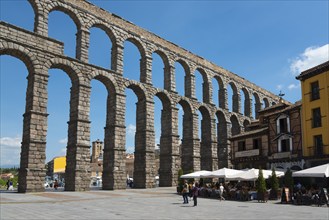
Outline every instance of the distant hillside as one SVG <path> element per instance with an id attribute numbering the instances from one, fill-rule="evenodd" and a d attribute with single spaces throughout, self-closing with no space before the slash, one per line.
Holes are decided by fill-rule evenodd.
<path id="1" fill-rule="evenodd" d="M 14 165 L 12 164 L 2 164 L 1 163 L 0 168 L 6 169 L 11 168 L 19 168 L 19 164 Z"/>

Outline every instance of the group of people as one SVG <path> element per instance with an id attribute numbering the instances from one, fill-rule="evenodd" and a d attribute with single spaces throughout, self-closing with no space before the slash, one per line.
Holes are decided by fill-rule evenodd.
<path id="1" fill-rule="evenodd" d="M 186 180 L 184 180 L 183 188 L 182 192 L 183 200 L 184 201 L 183 204 L 188 204 L 189 202 L 188 197 L 193 197 L 194 205 L 192 206 L 197 206 L 197 196 L 198 198 L 200 188 L 199 187 L 199 183 L 197 182 L 188 184 Z"/>
<path id="2" fill-rule="evenodd" d="M 320 204 L 327 204 L 329 207 L 329 201 L 327 189 L 321 186 L 322 187 L 317 186 L 316 184 L 309 186 L 304 186 L 299 182 L 294 186 L 293 193 L 293 199 L 294 204 L 301 205 L 305 205 L 316 204 L 320 206 Z"/>

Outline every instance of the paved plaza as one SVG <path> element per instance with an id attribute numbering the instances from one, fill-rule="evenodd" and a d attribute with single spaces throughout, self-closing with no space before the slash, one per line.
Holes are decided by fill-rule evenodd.
<path id="1" fill-rule="evenodd" d="M 60 189 L 57 191 L 50 189 L 42 193 L 34 193 L 22 194 L 14 192 L 1 191 L 1 209 L 0 220 L 27 219 L 31 219 L 35 220 L 40 219 L 208 219 L 304 219 L 329 219 L 329 209 L 325 206 L 320 207 L 312 206 L 299 206 L 288 204 L 280 204 L 279 201 L 269 201 L 266 203 L 259 203 L 256 201 L 240 202 L 236 201 L 220 201 L 216 199 L 198 198 L 198 206 L 193 208 L 193 200 L 187 204 L 183 204 L 183 200 L 181 196 L 177 195 L 174 187 L 167 187 L 163 188 L 117 190 L 113 191 L 93 190 L 85 192 L 65 192 Z"/>

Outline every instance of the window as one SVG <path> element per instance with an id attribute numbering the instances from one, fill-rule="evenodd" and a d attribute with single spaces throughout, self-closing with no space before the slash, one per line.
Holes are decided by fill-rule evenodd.
<path id="1" fill-rule="evenodd" d="M 320 99 L 319 86 L 319 85 L 318 81 L 311 83 L 311 101 L 315 100 Z"/>
<path id="2" fill-rule="evenodd" d="M 322 135 L 316 135 L 315 137 L 314 135 L 314 139 L 315 153 L 317 155 L 322 155 L 323 153 L 323 148 Z"/>
<path id="3" fill-rule="evenodd" d="M 245 141 L 239 141 L 238 144 L 238 151 L 245 151 L 246 150 L 246 146 Z"/>
<path id="4" fill-rule="evenodd" d="M 290 150 L 290 139 L 281 139 L 281 152 L 289 152 Z"/>
<path id="5" fill-rule="evenodd" d="M 312 112 L 312 116 L 313 116 L 312 118 L 313 128 L 321 127 L 322 126 L 321 121 L 321 113 L 320 108 L 315 108 L 317 109 L 313 109 Z"/>
<path id="6" fill-rule="evenodd" d="M 281 133 L 286 133 L 288 131 L 287 126 L 287 118 L 282 118 L 279 120 L 280 132 Z"/>
<path id="7" fill-rule="evenodd" d="M 260 149 L 261 147 L 261 139 L 253 139 L 253 149 Z"/>

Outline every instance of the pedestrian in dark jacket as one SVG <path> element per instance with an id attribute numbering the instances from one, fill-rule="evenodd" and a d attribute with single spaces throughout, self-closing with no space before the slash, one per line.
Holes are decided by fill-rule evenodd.
<path id="1" fill-rule="evenodd" d="M 197 206 L 197 199 L 199 192 L 199 186 L 198 182 L 196 182 L 192 190 L 193 194 L 194 206 Z"/>

